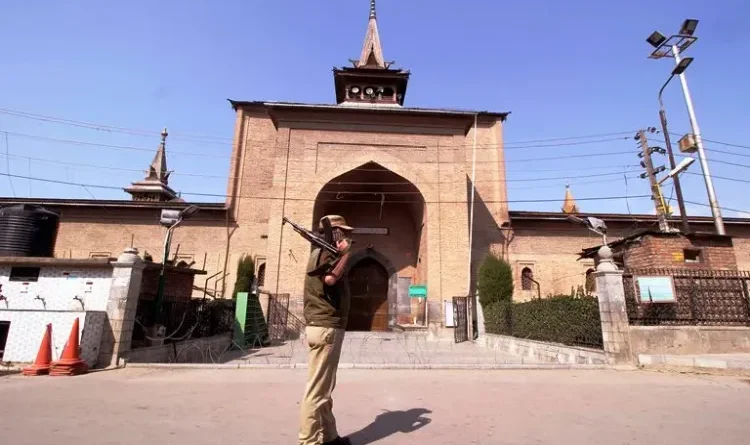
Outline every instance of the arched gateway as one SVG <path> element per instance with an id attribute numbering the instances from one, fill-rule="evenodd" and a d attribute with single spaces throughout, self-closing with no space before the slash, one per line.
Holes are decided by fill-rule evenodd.
<path id="1" fill-rule="evenodd" d="M 352 296 L 351 315 L 347 330 L 364 331 L 388 331 L 398 323 L 408 323 L 411 319 L 407 285 L 426 282 L 426 257 L 425 202 L 421 193 L 414 184 L 386 168 L 374 162 L 369 162 L 329 181 L 319 192 L 315 202 L 313 217 L 313 225 L 325 214 L 336 214 L 344 216 L 348 224 L 354 227 L 353 237 L 355 242 L 347 274 Z"/>

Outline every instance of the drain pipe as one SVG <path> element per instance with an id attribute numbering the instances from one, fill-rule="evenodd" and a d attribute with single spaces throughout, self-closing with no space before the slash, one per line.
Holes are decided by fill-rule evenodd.
<path id="1" fill-rule="evenodd" d="M 472 267 L 473 231 L 474 210 L 475 192 L 476 159 L 477 139 L 477 128 L 478 114 L 474 113 L 474 118 L 473 143 L 472 156 L 471 193 L 470 204 L 469 237 L 467 282 L 467 297 L 471 298 L 471 275 Z M 472 331 L 469 330 L 474 323 L 470 323 L 472 319 L 470 311 L 471 304 L 467 304 L 466 312 L 467 310 L 467 333 Z"/>
<path id="2" fill-rule="evenodd" d="M 477 131 L 477 115 L 475 112 L 474 121 L 473 147 L 472 160 L 471 189 L 470 206 L 469 237 L 469 254 L 468 269 L 467 288 L 467 292 L 470 293 L 471 285 L 471 267 L 473 240 L 473 226 L 474 212 L 475 190 L 476 159 Z"/>

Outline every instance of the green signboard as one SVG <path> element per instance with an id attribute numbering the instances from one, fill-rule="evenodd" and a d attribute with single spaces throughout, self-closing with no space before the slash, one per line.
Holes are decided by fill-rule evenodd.
<path id="1" fill-rule="evenodd" d="M 425 285 L 410 285 L 409 288 L 409 296 L 412 298 L 426 298 L 427 296 L 427 286 Z"/>

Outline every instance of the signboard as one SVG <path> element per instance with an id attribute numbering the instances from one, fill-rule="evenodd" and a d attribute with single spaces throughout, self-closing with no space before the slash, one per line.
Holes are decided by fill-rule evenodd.
<path id="1" fill-rule="evenodd" d="M 447 327 L 455 327 L 454 313 L 453 308 L 453 301 L 449 299 L 444 301 L 444 325 Z"/>
<path id="2" fill-rule="evenodd" d="M 374 228 L 360 227 L 356 227 L 351 231 L 355 234 L 359 234 L 380 235 L 389 235 L 389 228 Z"/>
<path id="3" fill-rule="evenodd" d="M 413 285 L 409 286 L 409 296 L 412 298 L 426 298 L 427 296 L 427 287 L 423 285 Z"/>
<path id="4" fill-rule="evenodd" d="M 669 276 L 650 276 L 648 277 L 637 277 L 637 281 L 638 285 L 640 302 L 648 303 L 669 302 L 675 302 L 675 295 L 672 278 Z"/>

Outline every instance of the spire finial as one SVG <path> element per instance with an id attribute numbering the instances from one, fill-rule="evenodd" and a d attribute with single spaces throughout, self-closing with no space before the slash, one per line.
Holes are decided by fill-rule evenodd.
<path id="1" fill-rule="evenodd" d="M 562 208 L 562 212 L 568 214 L 572 214 L 579 213 L 580 211 L 570 189 L 570 184 L 566 183 L 565 189 L 566 187 L 564 202 Z"/>
<path id="2" fill-rule="evenodd" d="M 375 19 L 376 17 L 376 7 L 375 0 L 370 0 L 370 13 L 369 18 L 371 19 Z"/>
<path id="3" fill-rule="evenodd" d="M 164 145 L 165 145 L 166 139 L 168 135 L 168 132 L 166 127 L 164 127 L 161 133 L 161 144 Z"/>

